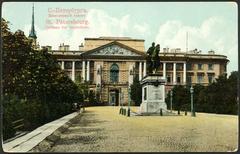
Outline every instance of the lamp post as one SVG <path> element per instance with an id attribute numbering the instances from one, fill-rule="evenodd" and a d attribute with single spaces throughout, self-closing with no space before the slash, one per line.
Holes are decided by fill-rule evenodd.
<path id="1" fill-rule="evenodd" d="M 128 107 L 127 116 L 130 117 L 130 106 L 131 98 L 130 100 L 131 94 L 130 95 L 131 91 L 131 85 L 129 85 L 128 90 Z M 134 75 L 135 73 L 133 70 L 134 68 L 130 70 L 130 74 L 128 75 Z"/>
<path id="2" fill-rule="evenodd" d="M 128 109 L 127 116 L 130 117 L 130 97 L 131 87 L 129 85 L 128 92 Z"/>
<path id="3" fill-rule="evenodd" d="M 190 91 L 191 95 L 191 116 L 193 117 L 197 116 L 195 114 L 193 102 L 193 97 L 194 89 L 191 85 Z"/>
<path id="4" fill-rule="evenodd" d="M 173 91 L 171 89 L 170 94 L 170 108 L 172 114 L 172 101 Z"/>

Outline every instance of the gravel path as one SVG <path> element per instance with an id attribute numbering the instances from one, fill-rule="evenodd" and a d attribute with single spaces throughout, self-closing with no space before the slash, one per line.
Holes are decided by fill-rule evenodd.
<path id="1" fill-rule="evenodd" d="M 119 114 L 119 107 L 88 107 L 82 116 L 77 116 L 72 123 L 71 127 L 61 135 L 59 139 L 50 150 L 50 152 L 128 152 L 168 152 L 211 151 L 221 152 L 232 151 L 237 148 L 238 134 L 238 116 L 231 116 L 208 114 L 198 113 L 196 118 L 189 116 L 137 116 L 127 117 Z"/>

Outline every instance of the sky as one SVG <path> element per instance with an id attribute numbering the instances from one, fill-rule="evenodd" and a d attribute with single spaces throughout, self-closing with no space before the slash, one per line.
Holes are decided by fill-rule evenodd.
<path id="1" fill-rule="evenodd" d="M 116 37 L 130 37 L 136 39 L 145 39 L 145 50 L 150 46 L 152 42 L 159 43 L 161 48 L 181 48 L 182 51 L 197 49 L 202 51 L 202 53 L 206 53 L 210 50 L 214 50 L 216 54 L 226 55 L 230 61 L 227 67 L 228 73 L 238 70 L 238 21 L 238 16 L 237 4 L 233 2 L 34 2 L 35 16 L 35 27 L 37 34 L 37 40 L 41 46 L 50 45 L 56 50 L 61 43 L 70 45 L 70 50 L 77 50 L 79 45 L 84 42 L 84 38 L 89 37 L 111 36 Z M 32 2 L 4 2 L 2 6 L 2 17 L 10 22 L 9 29 L 13 32 L 19 29 L 23 31 L 28 37 L 31 26 L 32 12 Z M 72 21 L 78 22 L 78 24 L 74 24 Z M 82 24 L 80 28 L 80 22 Z M 72 17 L 66 16 L 71 15 Z"/>

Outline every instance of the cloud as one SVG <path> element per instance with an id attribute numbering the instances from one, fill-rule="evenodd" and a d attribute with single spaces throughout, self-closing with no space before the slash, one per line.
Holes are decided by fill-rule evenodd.
<path id="1" fill-rule="evenodd" d="M 196 48 L 203 51 L 205 53 L 210 50 L 214 50 L 216 54 L 220 54 L 225 55 L 231 60 L 228 66 L 228 72 L 235 70 L 237 70 L 238 52 L 237 33 L 237 27 L 230 27 L 227 25 L 234 25 L 229 23 L 232 21 L 219 17 L 211 17 L 202 22 L 201 26 L 190 26 L 185 24 L 180 21 L 176 20 L 170 20 L 159 26 L 159 30 L 156 36 L 155 41 L 161 45 L 161 48 L 167 47 L 172 48 L 181 48 L 182 51 L 186 51 L 186 34 L 188 31 L 188 51 Z"/>
<path id="2" fill-rule="evenodd" d="M 97 9 L 90 9 L 86 17 L 86 19 L 89 23 L 89 28 L 80 28 L 72 30 L 56 29 L 46 29 L 40 28 L 37 26 L 35 26 L 37 33 L 38 40 L 41 46 L 49 45 L 53 46 L 53 49 L 58 49 L 58 47 L 60 43 L 64 43 L 70 45 L 70 50 L 78 50 L 78 46 L 84 41 L 84 38 L 89 37 L 111 36 L 119 37 L 124 36 L 126 36 L 127 33 L 132 30 L 130 26 L 130 15 L 127 14 L 119 18 L 114 17 L 105 12 L 105 11 Z M 24 31 L 28 36 L 31 25 L 29 24 L 24 27 Z M 137 32 L 139 29 L 144 30 L 144 27 L 138 27 Z"/>
<path id="3" fill-rule="evenodd" d="M 135 24 L 133 27 L 137 33 L 142 34 L 142 35 L 149 34 L 149 25 L 145 23 L 141 24 L 142 25 L 138 24 Z"/>

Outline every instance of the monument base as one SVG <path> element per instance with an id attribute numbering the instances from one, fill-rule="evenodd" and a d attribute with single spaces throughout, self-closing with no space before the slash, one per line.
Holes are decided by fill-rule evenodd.
<path id="1" fill-rule="evenodd" d="M 167 111 L 167 106 L 165 102 L 165 84 L 166 82 L 164 78 L 159 75 L 155 74 L 151 74 L 143 78 L 141 82 L 142 86 L 142 102 L 140 106 L 140 114 L 144 115 L 145 114 L 147 115 L 152 114 L 156 114 L 160 115 L 162 113 L 166 113 Z"/>

